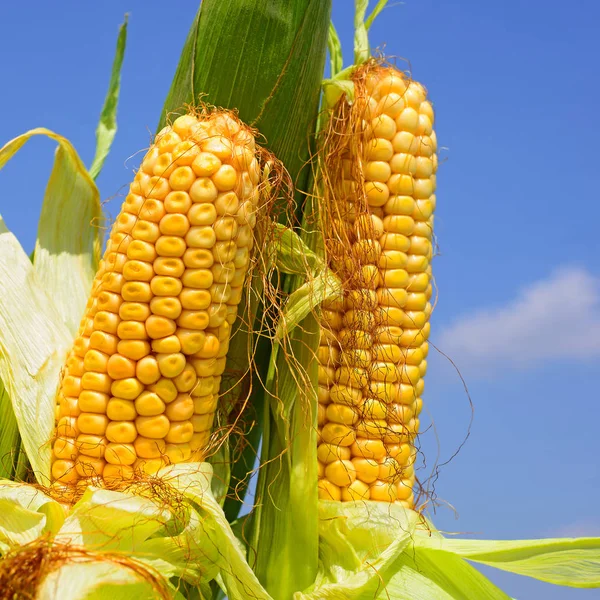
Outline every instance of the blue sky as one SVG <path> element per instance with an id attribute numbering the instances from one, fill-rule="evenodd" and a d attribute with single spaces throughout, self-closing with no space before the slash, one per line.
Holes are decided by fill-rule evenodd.
<path id="1" fill-rule="evenodd" d="M 371 29 L 372 46 L 384 45 L 387 54 L 408 60 L 414 77 L 427 86 L 437 111 L 437 130 L 444 160 L 439 169 L 437 227 L 441 255 L 433 262 L 440 297 L 433 318 L 432 342 L 456 363 L 466 380 L 476 411 L 470 438 L 458 456 L 441 469 L 435 490 L 439 499 L 457 509 L 458 520 L 449 508 L 440 508 L 434 520 L 442 529 L 490 538 L 600 534 L 599 420 L 600 360 L 600 256 L 596 142 L 600 129 L 600 114 L 595 107 L 600 90 L 597 70 L 600 6 L 595 0 L 546 1 L 409 0 L 397 5 L 394 0 Z M 64 0 L 60 3 L 2 3 L 0 49 L 4 85 L 0 100 L 0 145 L 33 127 L 45 126 L 69 138 L 89 166 L 94 152 L 94 130 L 106 88 L 119 24 L 125 11 L 131 14 L 116 141 L 98 182 L 103 200 L 121 193 L 156 125 L 197 2 L 178 2 L 176 11 L 155 0 L 95 3 Z M 0 173 L 0 212 L 28 251 L 32 250 L 44 187 L 51 168 L 53 144 L 42 138 L 31 141 Z M 471 411 L 460 380 L 446 358 L 432 351 L 425 400 L 439 439 L 441 463 L 452 455 L 467 431 Z M 598 592 L 556 588 L 521 578 L 495 574 L 491 577 L 516 598 L 559 600 L 595 598 Z M 334 19 L 349 61 L 351 57 L 352 0 L 334 0 Z M 432 429 L 422 439 L 429 466 L 434 462 L 437 444 Z M 112 216 L 118 212 L 118 197 L 106 205 Z"/>

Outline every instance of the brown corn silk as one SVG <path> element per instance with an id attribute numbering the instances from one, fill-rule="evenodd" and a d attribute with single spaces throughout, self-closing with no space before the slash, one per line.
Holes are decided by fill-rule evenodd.
<path id="1" fill-rule="evenodd" d="M 319 362 L 318 421 L 319 498 L 339 501 L 368 500 L 398 502 L 409 508 L 415 507 L 415 443 L 418 430 L 427 361 L 432 292 L 431 273 L 433 212 L 436 202 L 437 141 L 433 129 L 433 111 L 423 86 L 410 80 L 394 67 L 371 61 L 356 69 L 352 77 L 355 98 L 351 103 L 344 95 L 333 107 L 323 141 L 322 221 L 328 264 L 342 279 L 344 294 L 322 304 Z"/>
<path id="2" fill-rule="evenodd" d="M 228 112 L 206 110 L 181 116 L 160 132 L 145 157 L 114 223 L 74 345 L 67 357 L 56 398 L 56 430 L 52 445 L 52 479 L 55 490 L 66 494 L 89 484 L 112 485 L 155 473 L 168 464 L 203 460 L 207 453 L 228 346 L 251 259 L 257 214 L 265 205 L 258 160 L 265 154 L 255 143 L 254 132 Z"/>

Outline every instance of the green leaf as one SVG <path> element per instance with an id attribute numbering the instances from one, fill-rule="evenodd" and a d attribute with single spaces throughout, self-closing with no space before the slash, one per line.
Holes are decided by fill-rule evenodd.
<path id="1" fill-rule="evenodd" d="M 278 223 L 272 223 L 275 229 L 274 234 L 268 244 L 267 250 L 267 254 L 273 256 L 276 267 L 282 273 L 298 275 L 304 275 L 308 272 L 316 273 L 324 268 L 324 261 L 320 258 L 309 248 L 298 234 L 290 228 Z"/>
<path id="2" fill-rule="evenodd" d="M 3 385 L 0 379 L 0 423 L 2 424 L 0 428 L 0 478 L 14 479 L 16 473 L 20 450 L 20 438 L 17 424 L 10 398 Z"/>
<path id="3" fill-rule="evenodd" d="M 334 77 L 343 69 L 343 54 L 340 40 L 336 30 L 332 22 L 330 22 L 328 36 L 328 48 L 330 59 L 330 70 L 331 72 L 330 77 Z"/>
<path id="4" fill-rule="evenodd" d="M 370 50 L 368 38 L 367 27 L 365 23 L 365 18 L 369 0 L 355 0 L 354 35 L 354 59 L 355 65 L 360 65 L 365 62 L 370 58 Z"/>
<path id="5" fill-rule="evenodd" d="M 600 538 L 578 538 L 523 540 L 469 540 L 454 538 L 418 536 L 418 546 L 428 548 L 434 551 L 452 553 L 469 560 L 514 573 L 527 576 L 558 585 L 583 588 L 591 588 L 600 587 Z"/>
<path id="6" fill-rule="evenodd" d="M 373 10 L 369 16 L 365 21 L 365 26 L 368 32 L 373 22 L 386 6 L 389 0 L 379 0 Z"/>
<path id="7" fill-rule="evenodd" d="M 152 536 L 171 518 L 171 513 L 165 508 L 160 507 L 150 499 L 105 489 L 88 487 L 83 496 L 72 509 L 55 538 L 57 542 L 69 543 L 91 549 L 135 551 L 137 546 Z"/>
<path id="8" fill-rule="evenodd" d="M 8 550 L 34 541 L 47 532 L 56 533 L 64 521 L 64 511 L 59 504 L 34 487 L 5 480 L 0 480 L 0 552 L 4 553 Z"/>
<path id="9" fill-rule="evenodd" d="M 67 562 L 52 572 L 44 578 L 36 593 L 36 600 L 54 600 L 59 597 L 71 600 L 130 600 L 134 598 L 141 600 L 148 600 L 162 597 L 153 589 L 152 582 L 145 579 L 137 572 L 126 566 L 100 560 L 95 562 Z"/>
<path id="10" fill-rule="evenodd" d="M 101 249 L 101 224 L 102 212 L 98 190 L 74 148 L 66 138 L 44 128 L 38 128 L 29 131 L 7 143 L 0 151 L 0 170 L 33 135 L 46 135 L 58 143 L 53 169 L 47 185 L 39 223 L 34 258 L 34 264 L 41 284 L 52 299 L 62 321 L 69 327 L 72 337 L 77 332 L 96 271 Z"/>
<path id="11" fill-rule="evenodd" d="M 203 93 L 205 102 L 221 107 L 238 110 L 242 120 L 258 128 L 268 147 L 285 165 L 298 190 L 305 190 L 310 170 L 305 165 L 310 155 L 309 140 L 313 136 L 325 59 L 331 0 L 280 0 L 273 2 L 242 0 L 227 2 L 220 0 L 203 0 L 191 28 L 157 129 L 162 129 L 168 112 L 180 109 L 185 103 L 195 103 Z"/>
<path id="12" fill-rule="evenodd" d="M 121 70 L 125 51 L 127 34 L 128 15 L 126 14 L 123 24 L 120 26 L 115 55 L 112 67 L 109 87 L 101 113 L 99 122 L 96 131 L 96 150 L 93 162 L 89 170 L 91 178 L 95 180 L 99 174 L 102 168 L 108 154 L 117 131 L 116 115 L 120 89 L 121 77 Z"/>
<path id="13" fill-rule="evenodd" d="M 247 562 L 242 546 L 235 536 L 220 506 L 212 495 L 210 480 L 212 476 L 212 467 L 206 463 L 181 463 L 161 470 L 157 475 L 167 481 L 197 505 L 201 516 L 200 523 L 202 527 L 201 532 L 205 544 L 210 543 L 215 548 L 214 558 L 221 571 L 221 575 L 229 600 L 246 600 L 250 598 L 258 600 L 273 600 L 261 585 Z"/>
<path id="14" fill-rule="evenodd" d="M 340 293 L 342 287 L 340 279 L 329 269 L 325 269 L 313 279 L 304 284 L 290 295 L 280 316 L 276 330 L 276 340 L 281 341 L 285 335 L 289 335 L 301 321 L 328 299 Z"/>
<path id="15" fill-rule="evenodd" d="M 357 599 L 376 598 L 397 570 L 396 562 L 404 550 L 410 546 L 418 520 L 418 514 L 399 505 L 373 501 L 349 502 L 319 501 L 319 554 L 320 564 L 319 575 L 314 585 L 305 592 L 295 594 L 294 600 L 324 600 L 332 598 Z M 390 595 L 394 600 L 403 596 Z"/>
<path id="16" fill-rule="evenodd" d="M 395 573 L 386 587 L 377 597 L 378 600 L 440 600 L 459 600 L 474 599 L 497 600 L 510 600 L 509 596 L 499 589 L 482 574 L 466 562 L 455 555 L 429 551 L 409 544 L 393 566 Z"/>
<path id="17" fill-rule="evenodd" d="M 253 514 L 253 535 L 251 546 L 257 549 L 256 572 L 271 595 L 278 599 L 287 600 L 298 590 L 306 588 L 313 582 L 317 572 L 318 546 L 316 431 L 316 391 L 308 381 L 317 378 L 317 362 L 314 358 L 318 345 L 320 328 L 318 320 L 310 314 L 282 345 L 277 345 L 271 357 L 271 364 L 266 384 L 270 418 L 265 424 L 262 451 L 262 460 L 257 489 L 257 508 Z"/>
<path id="18" fill-rule="evenodd" d="M 13 234 L 8 230 L 0 216 L 0 377 L 10 398 L 23 443 L 37 479 L 41 483 L 47 483 L 50 475 L 50 440 L 54 424 L 55 393 L 60 369 L 67 349 L 71 342 L 72 336 L 45 290 L 39 275 Z"/>

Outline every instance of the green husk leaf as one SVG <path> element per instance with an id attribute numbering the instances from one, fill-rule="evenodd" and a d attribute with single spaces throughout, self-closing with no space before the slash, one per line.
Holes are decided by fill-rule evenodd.
<path id="1" fill-rule="evenodd" d="M 337 502 L 320 500 L 319 505 L 319 552 L 320 564 L 319 573 L 314 585 L 304 592 L 295 594 L 293 600 L 324 600 L 334 598 L 357 599 L 376 598 L 395 573 L 395 564 L 398 558 L 411 543 L 419 517 L 417 513 L 406 509 L 399 505 L 379 502 Z"/>
<path id="2" fill-rule="evenodd" d="M 351 70 L 346 69 L 343 71 L 339 72 L 335 79 L 324 80 L 323 85 L 325 104 L 328 108 L 332 108 L 337 104 L 341 97 L 345 95 L 348 99 L 348 101 L 352 102 L 354 98 L 354 83 L 345 77 L 351 73 Z"/>
<path id="3" fill-rule="evenodd" d="M 319 324 L 314 315 L 309 314 L 285 342 L 284 346 L 275 346 L 266 385 L 268 391 L 269 419 L 265 423 L 262 452 L 262 462 L 257 489 L 257 507 L 252 518 L 253 532 L 251 546 L 257 550 L 256 572 L 273 597 L 283 600 L 291 599 L 294 592 L 309 586 L 317 575 L 318 545 L 317 492 L 317 461 L 310 459 L 316 444 L 316 391 L 306 382 L 316 377 L 317 363 L 314 358 L 319 342 Z M 292 355 L 297 363 L 289 364 Z"/>
<path id="4" fill-rule="evenodd" d="M 137 546 L 157 532 L 171 517 L 171 513 L 165 508 L 161 508 L 151 500 L 143 497 L 100 488 L 88 487 L 83 496 L 73 508 L 56 537 L 56 541 L 84 546 L 88 549 L 117 550 L 136 550 Z"/>
<path id="5" fill-rule="evenodd" d="M 369 16 L 365 21 L 365 26 L 368 32 L 373 22 L 386 6 L 389 0 L 379 0 Z"/>
<path id="6" fill-rule="evenodd" d="M 313 279 L 304 284 L 290 295 L 281 314 L 276 331 L 276 338 L 279 342 L 285 336 L 292 332 L 297 325 L 312 311 L 319 306 L 324 301 L 340 293 L 342 287 L 340 279 L 329 269 L 325 269 Z"/>
<path id="7" fill-rule="evenodd" d="M 365 21 L 369 0 L 355 0 L 355 9 L 354 28 L 355 32 L 354 37 L 354 61 L 356 66 L 360 65 L 367 61 L 370 57 L 370 51 L 367 28 Z"/>
<path id="8" fill-rule="evenodd" d="M 335 77 L 343 68 L 343 54 L 340 40 L 334 25 L 330 21 L 328 33 L 328 48 L 330 59 L 330 65 L 331 77 Z"/>
<path id="9" fill-rule="evenodd" d="M 214 454 L 209 457 L 208 462 L 213 466 L 213 474 L 211 482 L 211 486 L 212 492 L 219 505 L 223 506 L 228 489 L 231 475 L 230 448 L 228 443 L 223 443 Z"/>
<path id="10" fill-rule="evenodd" d="M 275 263 L 278 270 L 283 273 L 297 275 L 306 273 L 307 269 L 311 272 L 315 273 L 323 269 L 325 264 L 323 260 L 314 253 L 294 230 L 279 223 L 274 223 L 275 231 L 273 238 L 266 253 L 275 257 Z"/>
<path id="11" fill-rule="evenodd" d="M 33 135 L 45 135 L 58 142 L 53 169 L 46 190 L 39 225 L 34 257 L 34 265 L 41 284 L 53 301 L 53 305 L 57 308 L 61 319 L 75 335 L 88 298 L 100 255 L 101 247 L 101 236 L 100 229 L 102 213 L 98 189 L 72 145 L 66 138 L 44 128 L 38 128 L 29 131 L 7 143 L 0 151 L 0 170 Z"/>
<path id="12" fill-rule="evenodd" d="M 2 425 L 0 428 L 0 478 L 4 478 L 13 479 L 17 473 L 17 466 L 19 461 L 20 447 L 20 438 L 18 428 L 11 401 L 0 379 L 0 422 Z"/>
<path id="13" fill-rule="evenodd" d="M 0 216 L 0 377 L 10 398 L 24 446 L 38 481 L 43 484 L 49 480 L 50 470 L 50 448 L 49 443 L 54 425 L 54 398 L 59 373 L 66 350 L 71 342 L 72 335 L 45 290 L 39 275 L 13 234 L 8 230 Z"/>
<path id="14" fill-rule="evenodd" d="M 67 562 L 47 576 L 38 588 L 35 600 L 56 600 L 58 591 L 61 598 L 67 598 L 71 600 L 130 600 L 134 598 L 142 600 L 148 600 L 161 597 L 153 588 L 151 582 L 144 579 L 132 569 L 115 563 L 97 561 L 99 562 Z"/>
<path id="15" fill-rule="evenodd" d="M 258 128 L 266 140 L 267 146 L 283 162 L 299 190 L 304 190 L 310 170 L 304 167 L 310 155 L 309 144 L 318 110 L 319 90 L 324 69 L 331 0 L 281 0 L 275 2 L 204 0 L 191 27 L 160 121 L 159 130 L 163 127 L 168 113 L 181 108 L 186 103 L 195 103 L 201 94 L 205 94 L 204 100 L 213 105 L 238 110 L 241 120 Z"/>
<path id="16" fill-rule="evenodd" d="M 377 597 L 378 600 L 440 600 L 459 600 L 480 598 L 488 600 L 510 600 L 510 597 L 497 587 L 482 574 L 466 562 L 455 555 L 429 551 L 409 544 L 393 566 L 395 573 L 386 587 Z"/>
<path id="17" fill-rule="evenodd" d="M 4 553 L 11 548 L 32 542 L 47 532 L 54 533 L 58 531 L 64 520 L 64 511 L 59 504 L 40 491 L 31 486 L 6 480 L 0 480 L 0 553 Z"/>
<path id="18" fill-rule="evenodd" d="M 215 561 L 221 570 L 221 575 L 229 600 L 244 600 L 251 598 L 258 600 L 273 600 L 260 584 L 256 576 L 248 564 L 241 544 L 235 536 L 221 508 L 212 494 L 210 480 L 212 476 L 212 467 L 207 463 L 183 463 L 162 469 L 157 476 L 163 478 L 196 504 L 201 516 L 203 544 L 212 544 L 216 551 L 214 555 Z"/>
<path id="19" fill-rule="evenodd" d="M 426 548 L 436 553 L 436 562 L 441 552 L 451 553 L 466 559 L 510 572 L 538 579 L 552 584 L 582 588 L 593 588 L 600 587 L 600 538 L 570 538 L 523 540 L 469 540 L 439 536 L 429 537 L 419 536 L 417 543 L 420 548 Z"/>
<path id="20" fill-rule="evenodd" d="M 99 174 L 112 145 L 117 129 L 116 115 L 120 89 L 121 77 L 121 70 L 125 51 L 127 34 L 128 14 L 126 14 L 122 25 L 120 25 L 115 55 L 113 62 L 109 84 L 109 88 L 101 112 L 100 119 L 96 131 L 96 152 L 91 166 L 89 170 L 90 176 L 95 180 Z"/>

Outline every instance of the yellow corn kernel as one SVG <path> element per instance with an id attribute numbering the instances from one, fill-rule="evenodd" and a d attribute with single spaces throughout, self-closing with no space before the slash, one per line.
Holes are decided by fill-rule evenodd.
<path id="1" fill-rule="evenodd" d="M 118 342 L 117 351 L 120 354 L 132 360 L 138 360 L 148 355 L 151 349 L 150 344 L 145 340 L 139 340 L 126 339 Z"/>
<path id="2" fill-rule="evenodd" d="M 190 421 L 171 422 L 168 433 L 165 437 L 165 441 L 168 443 L 185 443 L 190 441 L 194 433 L 194 427 Z"/>
<path id="3" fill-rule="evenodd" d="M 152 439 L 138 435 L 138 436 L 133 443 L 135 451 L 138 457 L 149 459 L 158 458 L 164 455 L 166 450 L 166 445 L 163 439 Z"/>
<path id="4" fill-rule="evenodd" d="M 326 479 L 320 479 L 318 482 L 318 493 L 319 499 L 328 500 L 341 500 L 341 491 L 339 487 Z"/>
<path id="5" fill-rule="evenodd" d="M 172 402 L 178 395 L 178 391 L 173 381 L 165 377 L 163 377 L 156 383 L 148 388 L 154 392 L 166 403 Z"/>
<path id="6" fill-rule="evenodd" d="M 211 203 L 203 203 L 201 204 L 194 204 L 188 212 L 187 216 L 189 221 L 192 226 L 201 227 L 205 227 L 213 225 L 216 221 L 218 216 L 216 207 Z"/>
<path id="7" fill-rule="evenodd" d="M 176 297 L 153 297 L 149 305 L 151 312 L 155 315 L 165 317 L 173 320 L 178 318 L 182 311 L 182 306 L 180 300 Z"/>
<path id="8" fill-rule="evenodd" d="M 174 401 L 168 404 L 165 410 L 165 414 L 169 419 L 171 421 L 185 421 L 191 418 L 194 414 L 194 402 L 189 394 L 180 393 Z"/>
<path id="9" fill-rule="evenodd" d="M 342 488 L 342 495 L 341 499 L 344 501 L 355 501 L 366 500 L 370 499 L 370 493 L 369 486 L 362 481 L 358 479 L 354 481 L 347 487 Z"/>
<path id="10" fill-rule="evenodd" d="M 351 450 L 347 447 L 324 442 L 318 445 L 317 452 L 318 460 L 325 464 L 328 464 L 337 460 L 342 460 L 346 461 L 350 459 L 351 455 Z"/>
<path id="11" fill-rule="evenodd" d="M 341 446 L 351 446 L 355 440 L 355 432 L 349 427 L 345 425 L 337 423 L 327 423 L 322 430 L 323 441 Z"/>
<path id="12" fill-rule="evenodd" d="M 102 435 L 80 434 L 82 435 L 77 436 L 76 442 L 76 446 L 80 454 L 97 458 L 103 457 L 107 441 Z"/>
<path id="13" fill-rule="evenodd" d="M 149 355 L 139 360 L 136 366 L 136 377 L 142 384 L 149 385 L 156 383 L 161 377 L 159 366 L 155 356 Z"/>
<path id="14" fill-rule="evenodd" d="M 82 411 L 86 412 L 103 414 L 105 413 L 110 396 L 108 394 L 94 391 L 85 390 L 79 395 L 78 408 Z"/>
<path id="15" fill-rule="evenodd" d="M 114 465 L 131 465 L 138 459 L 133 445 L 129 443 L 114 443 L 110 442 L 106 448 L 104 458 L 107 463 Z"/>
<path id="16" fill-rule="evenodd" d="M 181 349 L 181 343 L 176 335 L 169 335 L 159 339 L 153 339 L 151 346 L 153 352 L 158 353 L 168 353 L 179 352 Z"/>
<path id="17" fill-rule="evenodd" d="M 134 478 L 134 471 L 132 467 L 128 465 L 122 465 L 106 464 L 103 471 L 103 478 L 107 483 L 111 483 L 130 480 Z"/>
<path id="18" fill-rule="evenodd" d="M 155 249 L 156 247 L 156 252 L 159 258 L 179 258 L 183 256 L 186 250 L 186 245 L 183 239 L 174 235 L 161 235 L 156 242 Z M 177 263 L 172 263 L 172 266 L 177 265 Z M 180 276 L 174 273 L 173 273 L 174 276 Z"/>
<path id="19" fill-rule="evenodd" d="M 150 314 L 150 311 L 148 303 L 132 302 L 123 302 L 119 309 L 119 315 L 121 319 L 127 321 L 131 320 L 140 321 L 145 321 Z"/>
<path id="20" fill-rule="evenodd" d="M 135 375 L 136 365 L 135 361 L 119 354 L 113 354 L 109 359 L 107 365 L 107 372 L 109 377 L 113 379 L 121 379 L 133 377 Z"/>
<path id="21" fill-rule="evenodd" d="M 325 477 L 332 483 L 340 487 L 350 485 L 356 478 L 356 473 L 352 462 L 348 460 L 337 460 L 327 464 L 325 471 Z"/>
<path id="22" fill-rule="evenodd" d="M 177 213 L 186 214 L 192 205 L 191 199 L 187 193 L 183 191 L 173 191 L 167 195 L 164 201 L 164 205 L 166 213 Z"/>
<path id="23" fill-rule="evenodd" d="M 221 165 L 221 161 L 213 152 L 200 152 L 194 159 L 192 163 L 192 168 L 198 177 L 209 177 L 218 171 Z"/>
<path id="24" fill-rule="evenodd" d="M 137 412 L 133 401 L 112 397 L 107 403 L 106 412 L 108 418 L 112 421 L 133 421 L 137 415 Z"/>
<path id="25" fill-rule="evenodd" d="M 137 436 L 137 431 L 133 421 L 111 421 L 107 426 L 105 435 L 110 442 L 127 443 L 133 442 Z"/>
<path id="26" fill-rule="evenodd" d="M 142 302 L 149 302 L 152 297 L 152 293 L 153 293 L 149 284 L 145 282 L 129 281 L 124 283 L 121 290 L 122 296 L 125 301 Z"/>
<path id="27" fill-rule="evenodd" d="M 188 166 L 179 166 L 173 170 L 169 176 L 169 185 L 172 190 L 177 191 L 186 191 L 190 189 L 196 178 L 194 171 Z"/>
<path id="28" fill-rule="evenodd" d="M 53 453 L 55 458 L 60 459 L 74 461 L 76 458 L 78 453 L 78 449 L 74 438 L 60 437 L 54 441 L 53 448 Z"/>
<path id="29" fill-rule="evenodd" d="M 144 389 L 144 385 L 135 377 L 129 377 L 118 381 L 114 381 L 111 387 L 111 392 L 114 397 L 121 398 L 127 400 L 135 400 Z"/>
<path id="30" fill-rule="evenodd" d="M 151 292 L 156 296 L 178 296 L 181 291 L 183 286 L 181 280 L 174 277 L 162 276 L 154 276 L 150 283 Z"/>
<path id="31" fill-rule="evenodd" d="M 59 459 L 54 462 L 52 466 L 52 475 L 53 479 L 61 483 L 69 484 L 71 483 L 75 483 L 79 477 L 75 467 L 75 463 L 72 461 Z"/>
<path id="32" fill-rule="evenodd" d="M 110 391 L 111 380 L 109 375 L 103 373 L 85 372 L 81 378 L 81 388 L 85 390 L 91 390 L 106 393 Z M 63 394 L 64 392 L 64 384 L 66 377 L 63 381 Z"/>
<path id="33" fill-rule="evenodd" d="M 165 437 L 169 431 L 170 425 L 168 418 L 163 415 L 157 415 L 155 416 L 138 416 L 135 421 L 135 425 L 138 433 L 145 437 L 155 439 L 160 439 Z"/>
<path id="34" fill-rule="evenodd" d="M 370 499 L 373 500 L 387 502 L 394 502 L 398 497 L 398 492 L 396 484 L 378 480 L 371 484 L 370 489 Z"/>
<path id="35" fill-rule="evenodd" d="M 105 414 L 98 414 L 82 412 L 77 418 L 77 430 L 85 434 L 100 435 L 104 435 L 108 423 L 108 419 Z M 73 432 L 72 437 L 76 437 L 77 432 Z M 60 432 L 60 422 L 57 430 Z"/>

